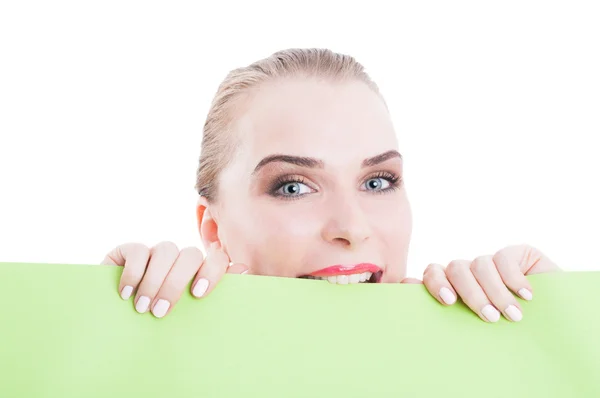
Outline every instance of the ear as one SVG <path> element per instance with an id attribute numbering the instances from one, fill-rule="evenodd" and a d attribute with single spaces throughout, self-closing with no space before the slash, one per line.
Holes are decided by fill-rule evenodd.
<path id="1" fill-rule="evenodd" d="M 218 231 L 218 224 L 210 210 L 210 206 L 205 197 L 200 196 L 197 203 L 197 216 L 198 228 L 201 238 L 203 244 L 206 249 L 214 242 L 219 242 Z"/>

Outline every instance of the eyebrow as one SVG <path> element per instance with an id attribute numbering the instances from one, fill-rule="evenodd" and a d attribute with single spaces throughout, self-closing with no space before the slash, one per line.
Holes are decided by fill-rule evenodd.
<path id="1" fill-rule="evenodd" d="M 277 162 L 281 162 L 288 163 L 307 168 L 324 168 L 324 162 L 318 159 L 307 157 L 301 157 L 288 155 L 276 154 L 275 155 L 271 155 L 264 158 L 257 164 L 252 174 L 256 174 L 261 168 L 270 163 Z M 396 150 L 391 150 L 367 159 L 363 160 L 362 164 L 362 168 L 374 166 L 393 158 L 398 158 L 402 159 L 402 155 Z"/>

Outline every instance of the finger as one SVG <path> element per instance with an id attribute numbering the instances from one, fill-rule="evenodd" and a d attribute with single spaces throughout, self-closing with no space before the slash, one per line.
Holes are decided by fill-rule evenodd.
<path id="1" fill-rule="evenodd" d="M 479 256 L 470 264 L 471 271 L 489 299 L 496 308 L 501 310 L 505 317 L 510 320 L 517 322 L 522 319 L 522 310 L 514 296 L 508 289 L 504 283 L 497 270 L 492 256 Z"/>
<path id="2" fill-rule="evenodd" d="M 129 299 L 131 295 L 142 279 L 147 266 L 150 255 L 150 249 L 146 246 L 140 243 L 128 243 L 118 246 L 109 252 L 101 264 L 108 265 L 124 266 L 118 289 L 122 298 L 125 300 Z"/>
<path id="3" fill-rule="evenodd" d="M 214 242 L 209 248 L 206 258 L 201 266 L 199 271 L 192 285 L 192 293 L 196 298 L 204 297 L 210 293 L 226 272 L 230 262 L 226 253 L 221 248 L 219 242 Z"/>
<path id="4" fill-rule="evenodd" d="M 441 303 L 445 305 L 451 305 L 455 303 L 457 298 L 457 295 L 447 278 L 444 269 L 441 265 L 432 263 L 426 269 L 423 276 L 423 282 L 430 293 L 435 298 Z"/>
<path id="5" fill-rule="evenodd" d="M 119 255 L 118 251 L 122 245 L 120 245 L 111 250 L 104 258 L 100 264 L 101 265 L 106 265 L 123 266 L 125 260 L 124 260 L 123 256 Z"/>
<path id="6" fill-rule="evenodd" d="M 152 248 L 150 252 L 150 259 L 144 277 L 139 285 L 135 300 L 135 309 L 140 313 L 145 313 L 153 301 L 179 254 L 179 250 L 175 244 L 171 242 L 161 242 Z"/>
<path id="7" fill-rule="evenodd" d="M 424 282 L 420 280 L 415 278 L 404 278 L 404 279 L 400 281 L 400 283 L 407 284 L 421 284 Z"/>
<path id="8" fill-rule="evenodd" d="M 465 304 L 479 316 L 483 320 L 489 322 L 494 322 L 498 321 L 500 317 L 500 313 L 491 303 L 482 288 L 478 283 L 470 269 L 471 261 L 463 260 L 455 260 L 450 263 L 446 269 L 446 275 L 453 287 Z"/>
<path id="9" fill-rule="evenodd" d="M 159 318 L 165 317 L 179 300 L 188 283 L 192 280 L 199 269 L 203 259 L 203 255 L 199 248 L 193 247 L 188 247 L 181 250 L 175 262 L 168 273 L 162 284 L 151 305 L 153 315 Z"/>
<path id="10" fill-rule="evenodd" d="M 500 276 L 506 286 L 515 293 L 525 300 L 532 300 L 533 296 L 533 290 L 531 285 L 520 268 L 518 261 L 512 256 L 507 256 L 507 251 L 503 249 L 494 254 L 493 261 Z"/>
<path id="11" fill-rule="evenodd" d="M 543 273 L 561 271 L 560 267 L 552 261 L 544 254 L 536 248 L 529 245 L 521 245 L 525 253 L 523 257 L 522 264 L 526 268 L 521 270 L 524 275 L 529 275 Z"/>
<path id="12" fill-rule="evenodd" d="M 226 273 L 231 274 L 246 274 L 249 272 L 249 268 L 245 264 L 239 263 L 234 263 L 228 267 Z"/>

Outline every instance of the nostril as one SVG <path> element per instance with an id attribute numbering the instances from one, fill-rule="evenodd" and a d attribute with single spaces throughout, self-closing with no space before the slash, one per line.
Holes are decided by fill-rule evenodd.
<path id="1" fill-rule="evenodd" d="M 345 247 L 351 245 L 351 242 L 347 239 L 339 237 L 333 239 L 333 242 L 341 245 Z"/>

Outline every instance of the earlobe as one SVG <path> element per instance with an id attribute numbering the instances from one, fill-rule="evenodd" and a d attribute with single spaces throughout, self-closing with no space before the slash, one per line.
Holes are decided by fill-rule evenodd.
<path id="1" fill-rule="evenodd" d="M 207 249 L 213 242 L 219 242 L 218 231 L 218 224 L 211 213 L 208 201 L 203 197 L 199 197 L 196 209 L 198 228 L 203 244 Z"/>

